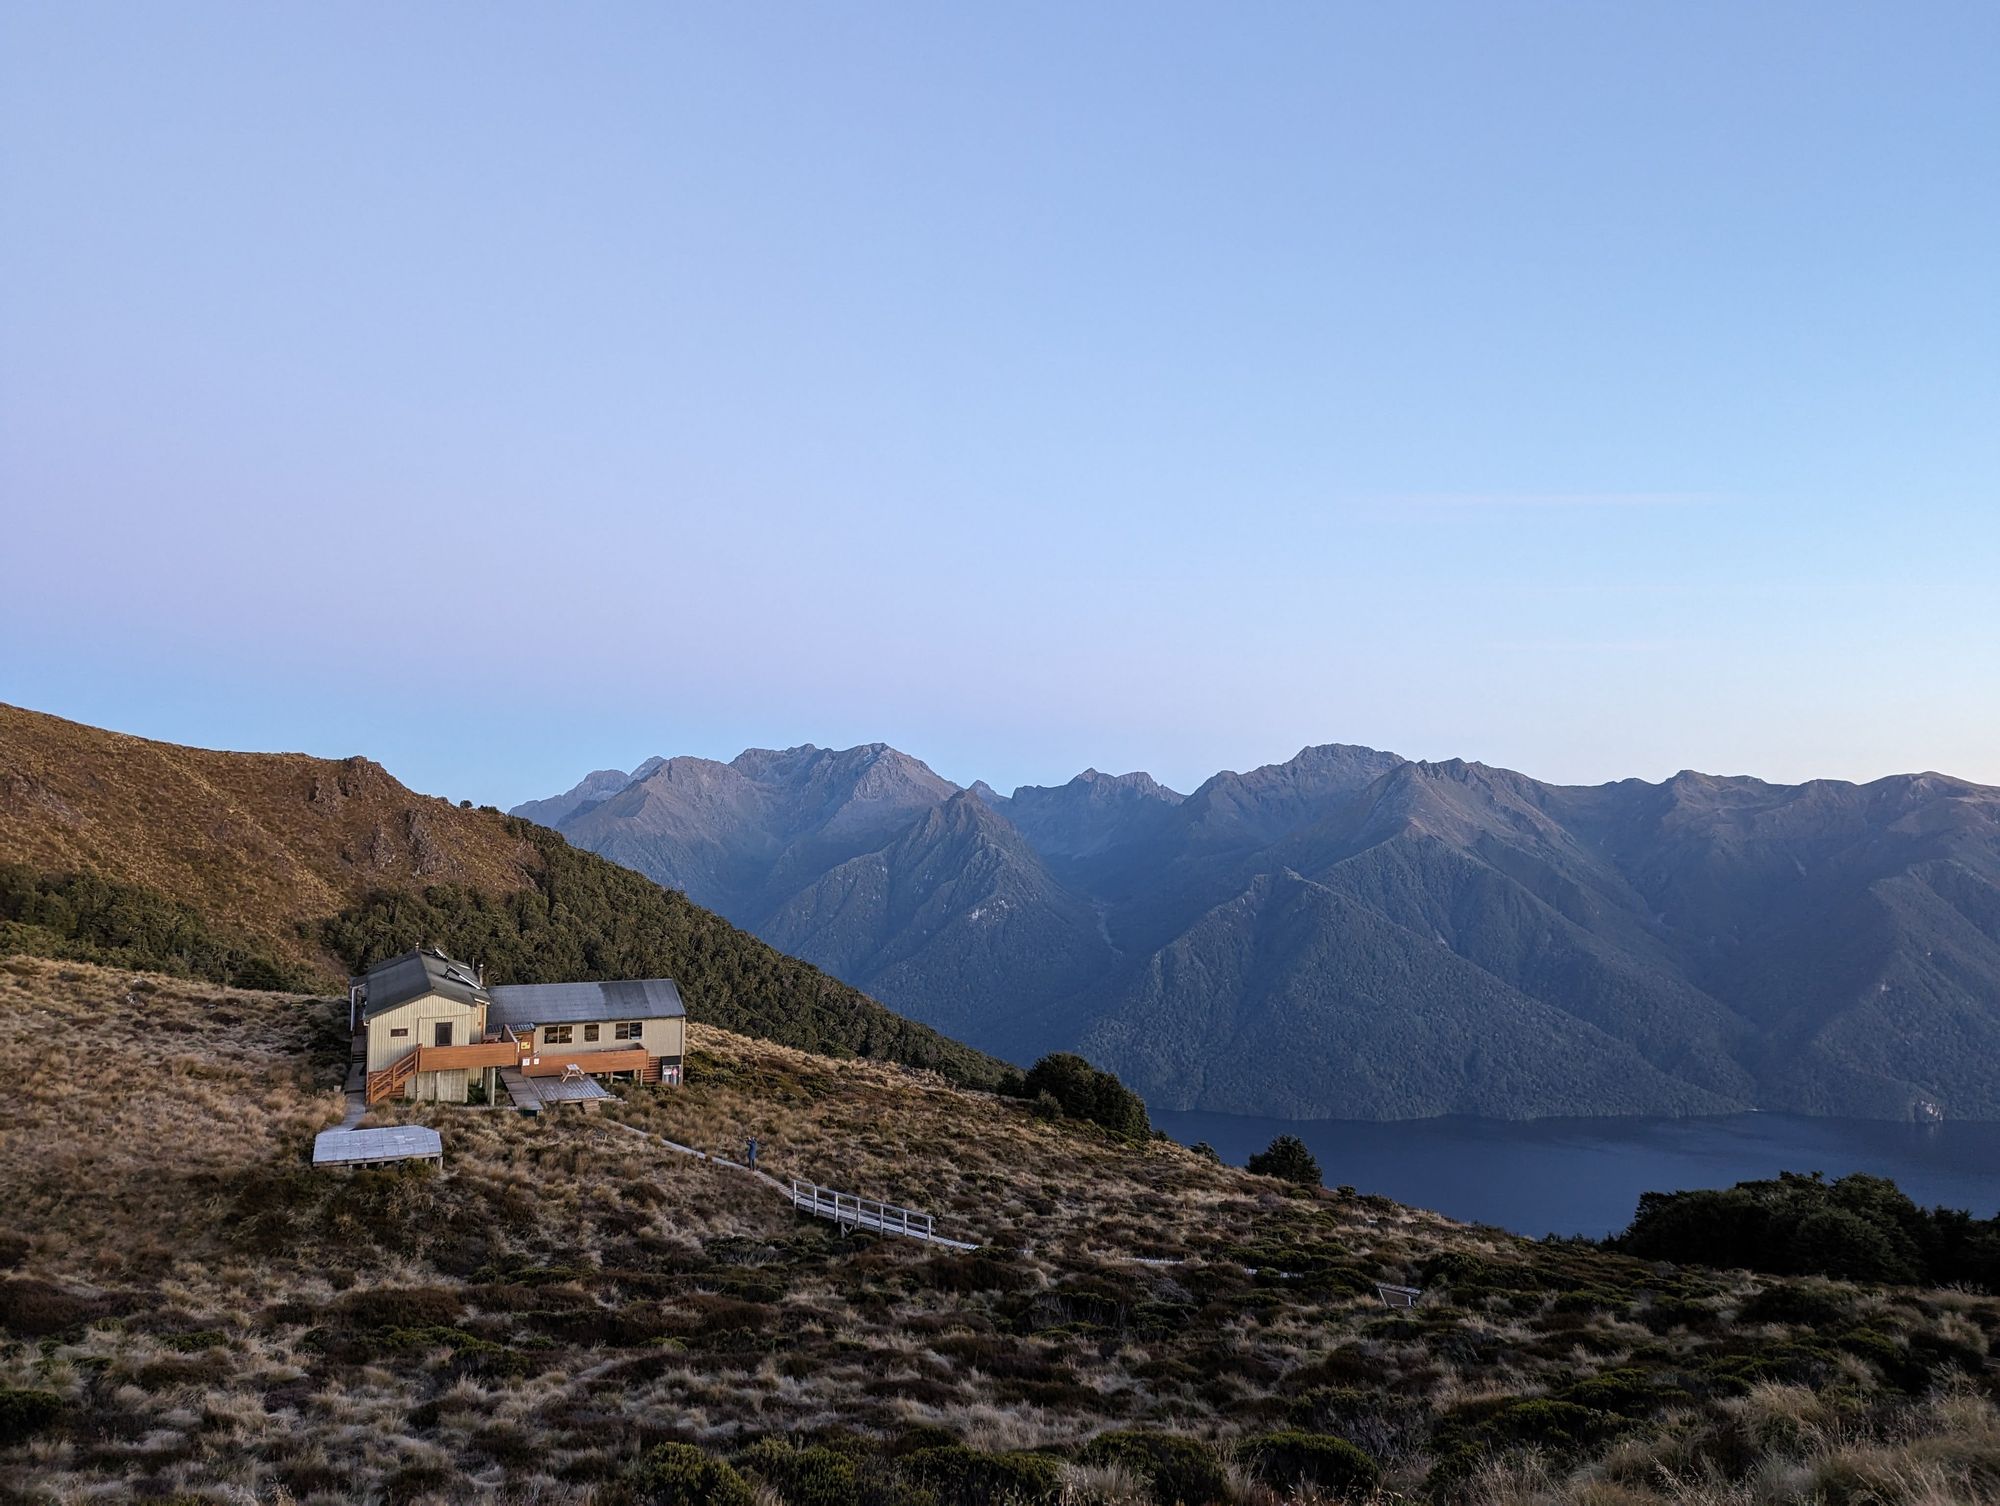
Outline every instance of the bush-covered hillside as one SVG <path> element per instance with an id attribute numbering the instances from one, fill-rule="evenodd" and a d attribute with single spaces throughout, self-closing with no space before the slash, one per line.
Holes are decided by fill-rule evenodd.
<path id="1" fill-rule="evenodd" d="M 0 955 L 19 953 L 149 970 L 250 988 L 311 989 L 321 982 L 307 966 L 278 958 L 257 942 L 218 931 L 194 908 L 142 887 L 78 874 L 42 875 L 21 864 L 0 863 Z"/>
<path id="2" fill-rule="evenodd" d="M 341 1113 L 338 1004 L 19 958 L 0 966 L 0 1050 L 26 1065 L 10 1096 L 8 1133 L 38 1153 L 0 1159 L 0 1491 L 28 1501 L 121 1498 L 606 1506 L 706 1498 L 782 1506 L 960 1506 L 995 1501 L 1141 1506 L 1346 1502 L 1382 1506 L 1947 1506 L 2000 1500 L 2000 1412 L 1994 1405 L 2000 1302 L 1959 1291 L 1774 1278 L 1633 1259 L 1579 1243 L 1532 1243 L 1364 1197 L 1293 1186 L 884 1063 L 834 1061 L 697 1025 L 686 1089 L 633 1088 L 597 1119 L 399 1106 L 445 1136 L 444 1171 L 314 1175 L 304 1163 L 311 1135 Z M 768 1170 L 931 1210 L 946 1232 L 983 1243 L 972 1255 L 843 1235 L 738 1173 L 670 1153 L 656 1137 L 732 1152 L 755 1133 Z M 53 1033 L 100 1043 L 109 1091 L 80 1094 L 67 1063 L 30 1048 Z M 1385 1280 L 1424 1288 L 1416 1309 L 1385 1310 L 1373 1288 Z"/>
<path id="3" fill-rule="evenodd" d="M 319 940 L 356 969 L 423 943 L 484 965 L 490 982 L 532 982 L 671 975 L 680 983 L 694 1019 L 832 1056 L 878 1057 L 938 1070 L 962 1082 L 991 1085 L 1008 1071 L 1001 1064 L 889 1011 L 812 966 L 777 950 L 636 873 L 573 847 L 552 830 L 512 817 L 503 819 L 508 833 L 537 852 L 529 887 L 495 896 L 461 885 L 434 885 L 419 891 L 380 889 L 319 927 Z"/>

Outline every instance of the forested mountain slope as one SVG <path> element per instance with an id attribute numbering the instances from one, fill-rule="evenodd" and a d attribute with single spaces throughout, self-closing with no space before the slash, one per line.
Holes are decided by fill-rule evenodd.
<path id="1" fill-rule="evenodd" d="M 1748 1107 L 1849 1115 L 2000 1117 L 2000 791 L 1935 774 L 1786 786 L 1686 772 L 1664 781 L 1567 788 L 1460 759 L 1428 764 L 1349 744 L 1308 748 L 1286 763 L 1215 775 L 1185 799 L 1145 776 L 1086 773 L 1063 787 L 959 791 L 916 760 L 879 744 L 848 750 L 751 751 L 728 765 L 676 759 L 559 824 L 567 836 L 697 898 L 913 1014 L 1021 1061 L 1050 1048 L 1083 1048 L 1163 1106 L 1303 1117 L 1711 1112 Z"/>

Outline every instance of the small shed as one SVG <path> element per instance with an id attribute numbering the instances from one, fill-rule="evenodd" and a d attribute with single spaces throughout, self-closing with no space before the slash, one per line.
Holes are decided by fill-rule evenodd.
<path id="1" fill-rule="evenodd" d="M 442 1166 L 442 1139 L 436 1130 L 418 1126 L 390 1126 L 378 1128 L 325 1131 L 316 1136 L 312 1164 L 317 1168 L 344 1168 L 369 1167 L 405 1161 L 420 1161 Z"/>

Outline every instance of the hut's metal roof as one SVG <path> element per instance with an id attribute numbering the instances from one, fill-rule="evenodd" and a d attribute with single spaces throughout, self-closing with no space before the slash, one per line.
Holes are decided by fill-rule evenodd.
<path id="1" fill-rule="evenodd" d="M 487 1002 L 487 992 L 479 986 L 476 969 L 425 947 L 371 966 L 362 979 L 365 995 L 364 1020 L 411 1001 L 434 993 L 470 1005 Z"/>
<path id="2" fill-rule="evenodd" d="M 487 991 L 489 997 L 488 1028 L 493 1031 L 503 1026 L 518 1029 L 530 1025 L 684 1017 L 686 1012 L 678 987 L 671 978 L 537 984 L 496 985 Z"/>
<path id="3" fill-rule="evenodd" d="M 315 1139 L 313 1161 L 314 1166 L 341 1166 L 407 1159 L 442 1159 L 441 1137 L 436 1130 L 417 1126 L 391 1126 L 379 1128 L 348 1130 L 335 1129 L 320 1133 Z"/>

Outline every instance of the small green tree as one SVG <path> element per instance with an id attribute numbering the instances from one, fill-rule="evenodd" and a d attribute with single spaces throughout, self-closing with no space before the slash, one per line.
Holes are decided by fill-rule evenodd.
<path id="1" fill-rule="evenodd" d="M 1126 1138 L 1144 1138 L 1151 1130 L 1144 1102 L 1113 1074 L 1094 1068 L 1086 1059 L 1072 1053 L 1053 1053 L 1040 1059 L 1028 1073 L 1023 1084 L 1024 1095 L 1035 1100 L 1046 1094 L 1066 1116 L 1088 1120 Z"/>
<path id="2" fill-rule="evenodd" d="M 1250 1156 L 1246 1168 L 1254 1174 L 1265 1175 L 1307 1186 L 1319 1186 L 1322 1180 L 1321 1168 L 1312 1153 L 1298 1137 L 1286 1133 L 1276 1137 L 1264 1151 Z"/>

